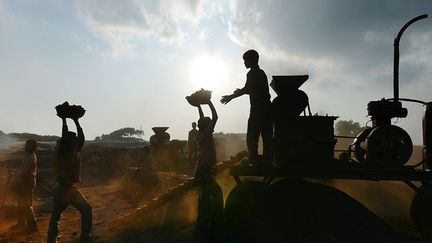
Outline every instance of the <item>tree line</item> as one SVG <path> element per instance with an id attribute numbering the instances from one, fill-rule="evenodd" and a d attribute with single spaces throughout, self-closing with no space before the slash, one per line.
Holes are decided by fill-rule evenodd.
<path id="1" fill-rule="evenodd" d="M 128 142 L 140 142 L 145 141 L 141 138 L 144 134 L 144 130 L 137 129 L 130 127 L 126 127 L 114 131 L 109 134 L 102 134 L 102 135 L 95 138 L 95 141 L 101 142 L 102 141 L 109 141 Z"/>

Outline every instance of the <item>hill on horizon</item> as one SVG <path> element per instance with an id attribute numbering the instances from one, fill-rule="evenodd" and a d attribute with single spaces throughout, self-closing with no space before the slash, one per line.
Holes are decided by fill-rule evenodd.
<path id="1" fill-rule="evenodd" d="M 23 142 L 29 139 L 34 139 L 38 141 L 45 142 L 49 142 L 58 140 L 60 138 L 59 136 L 49 135 L 42 135 L 30 133 L 22 132 L 24 133 L 9 133 L 7 134 L 0 130 L 0 145 L 6 145 L 15 142 Z"/>

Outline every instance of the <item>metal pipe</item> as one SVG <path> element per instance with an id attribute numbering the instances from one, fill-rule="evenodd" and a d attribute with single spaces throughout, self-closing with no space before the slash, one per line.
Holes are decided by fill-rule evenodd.
<path id="1" fill-rule="evenodd" d="M 230 175 L 234 177 L 238 177 L 239 181 L 241 176 L 275 177 L 276 178 L 281 177 L 304 178 L 350 179 L 351 180 L 369 180 L 378 181 L 382 180 L 395 181 L 432 181 L 432 173 L 429 171 L 414 169 L 410 166 L 404 166 L 399 169 L 358 168 L 330 168 L 295 167 L 269 168 L 259 167 L 261 168 L 247 167 L 234 166 L 230 168 Z"/>
<path id="2" fill-rule="evenodd" d="M 397 100 L 403 101 L 417 103 L 424 105 L 425 105 L 429 102 L 425 102 L 420 100 L 414 99 L 404 98 L 400 98 Z M 392 98 L 388 98 L 390 99 L 385 99 L 389 101 L 393 101 L 396 99 Z"/>
<path id="3" fill-rule="evenodd" d="M 419 20 L 425 18 L 429 16 L 426 14 L 415 17 L 408 22 L 402 27 L 394 41 L 394 73 L 393 78 L 394 94 L 394 98 L 395 102 L 398 102 L 399 98 L 399 45 L 400 39 L 403 33 L 410 25 Z"/>
<path id="4" fill-rule="evenodd" d="M 432 102 L 428 102 L 430 103 L 427 103 L 424 111 L 423 120 L 423 160 L 425 160 L 426 169 L 432 169 L 432 117 Z"/>
<path id="5" fill-rule="evenodd" d="M 420 192 L 421 190 L 420 188 L 410 181 L 404 181 L 404 183 L 414 190 L 416 192 Z"/>
<path id="6" fill-rule="evenodd" d="M 334 137 L 336 138 L 353 139 L 357 138 L 357 136 L 343 136 L 335 135 Z"/>

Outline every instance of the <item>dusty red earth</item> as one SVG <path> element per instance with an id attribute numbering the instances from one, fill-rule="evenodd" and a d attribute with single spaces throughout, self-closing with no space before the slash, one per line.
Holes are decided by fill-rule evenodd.
<path id="1" fill-rule="evenodd" d="M 121 176 L 106 178 L 102 175 L 86 174 L 83 178 L 83 184 L 79 186 L 82 193 L 87 197 L 93 208 L 93 217 L 95 242 L 196 242 L 197 238 L 194 229 L 194 222 L 196 215 L 196 191 L 192 189 L 165 204 L 146 213 L 139 210 L 160 193 L 167 192 L 169 188 L 185 181 L 187 177 L 176 173 L 159 171 L 162 185 L 159 191 L 142 197 L 137 197 L 135 193 L 125 189 Z M 318 181 L 339 189 L 364 205 L 398 233 L 420 242 L 421 238 L 416 232 L 409 218 L 409 206 L 414 194 L 412 190 L 400 182 L 376 182 L 333 180 Z M 9 227 L 14 224 L 13 211 L 13 198 L 9 196 L 6 203 L 7 209 L 0 217 L 0 242 L 45 242 L 50 214 L 51 202 L 49 187 L 53 184 L 49 166 L 41 164 L 40 170 L 44 177 L 36 192 L 34 200 L 34 207 L 40 231 L 32 234 L 20 234 L 8 232 Z M 61 222 L 59 242 L 78 242 L 80 231 L 80 216 L 77 210 L 71 207 L 64 212 Z M 7 150 L 0 150 L 0 161 L 3 161 L 0 167 L 0 188 L 4 188 L 6 169 L 19 159 L 19 147 L 14 147 Z M 236 184 L 226 171 L 218 176 L 218 182 L 222 186 L 225 198 Z M 52 152 L 48 146 L 39 151 L 38 156 L 47 163 Z M 117 157 L 122 159 L 134 157 L 130 154 L 114 149 Z M 125 215 L 136 215 L 131 221 L 120 219 Z M 96 160 L 90 154 L 87 161 Z M 89 170 L 93 167 L 87 165 Z"/>
<path id="2" fill-rule="evenodd" d="M 78 186 L 80 190 L 86 197 L 93 207 L 93 217 L 94 231 L 97 241 L 104 241 L 104 235 L 108 233 L 99 230 L 101 226 L 111 224 L 117 217 L 133 213 L 139 206 L 152 199 L 159 194 L 184 181 L 188 176 L 171 172 L 158 172 L 161 183 L 160 187 L 155 191 L 150 193 L 142 192 L 143 195 L 139 194 L 136 189 L 137 184 L 125 183 L 125 177 L 119 176 L 111 176 L 107 179 L 102 178 L 104 174 L 99 173 L 96 177 L 89 173 L 97 173 L 91 170 L 92 163 L 87 163 L 88 173 L 83 173 L 83 183 Z M 39 162 L 39 180 L 36 188 L 33 202 L 35 214 L 39 225 L 39 231 L 32 234 L 22 234 L 9 231 L 9 228 L 16 223 L 14 218 L 15 212 L 15 201 L 13 196 L 9 191 L 4 209 L 0 216 L 0 242 L 46 242 L 46 237 L 50 215 L 52 198 L 51 199 L 50 190 L 54 184 L 47 154 L 51 156 L 53 151 L 48 147 L 46 149 L 42 148 L 37 151 Z M 72 242 L 78 240 L 80 233 L 80 213 L 70 205 L 63 214 L 60 225 L 59 242 Z M 6 181 L 7 170 L 11 168 L 16 168 L 20 160 L 21 146 L 13 146 L 11 148 L 0 150 L 0 161 L 2 161 L 0 168 L 0 196 L 2 196 Z M 116 157 L 108 154 L 115 159 L 123 160 L 123 164 L 128 160 L 132 160 L 130 155 L 124 154 L 122 150 L 107 148 L 117 153 Z"/>

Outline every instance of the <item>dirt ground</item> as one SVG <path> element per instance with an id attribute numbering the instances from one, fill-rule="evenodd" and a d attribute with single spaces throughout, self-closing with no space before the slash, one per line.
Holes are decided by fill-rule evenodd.
<path id="1" fill-rule="evenodd" d="M 155 191 L 138 195 L 136 185 L 125 180 L 128 174 L 121 176 L 113 174 L 106 175 L 107 171 L 92 168 L 102 161 L 110 163 L 111 170 L 115 171 L 121 165 L 114 164 L 112 160 L 120 160 L 122 169 L 133 163 L 133 158 L 122 149 L 112 148 L 101 148 L 96 152 L 100 155 L 102 150 L 108 157 L 95 162 L 94 155 L 83 154 L 89 158 L 83 161 L 87 173 L 83 173 L 83 182 L 78 186 L 80 191 L 86 196 L 93 208 L 93 229 L 98 241 L 111 242 L 103 237 L 109 232 L 104 232 L 103 226 L 109 224 L 118 217 L 132 213 L 139 207 L 170 188 L 184 181 L 188 176 L 171 172 L 157 172 L 161 183 Z M 14 218 L 15 202 L 13 195 L 8 191 L 4 209 L 0 215 L 0 242 L 46 242 L 46 237 L 52 204 L 51 189 L 54 184 L 51 166 L 51 158 L 53 154 L 52 146 L 43 145 L 37 152 L 38 160 L 38 183 L 36 187 L 33 203 L 35 215 L 39 226 L 39 231 L 32 234 L 20 234 L 9 231 L 10 227 L 16 223 Z M 59 242 L 77 242 L 80 235 L 80 213 L 70 205 L 62 215 L 59 230 Z M 3 198 L 8 169 L 16 169 L 20 162 L 22 145 L 17 145 L 4 149 L 0 149 L 0 198 Z M 116 152 L 116 156 L 112 156 L 107 150 Z M 96 150 L 93 146 L 85 152 Z M 133 149 L 133 154 L 140 150 Z"/>
<path id="2" fill-rule="evenodd" d="M 150 194 L 140 198 L 124 189 L 121 177 L 110 180 L 97 180 L 84 177 L 84 183 L 79 186 L 82 193 L 87 197 L 93 208 L 93 218 L 95 242 L 195 242 L 196 238 L 194 231 L 194 220 L 196 216 L 196 190 L 190 190 L 183 196 L 163 207 L 159 210 L 155 210 L 149 218 L 143 218 L 140 226 L 135 228 L 131 226 L 120 225 L 121 220 L 115 220 L 121 216 L 135 213 L 139 207 L 152 200 L 158 193 Z M 412 190 L 402 183 L 398 182 L 379 182 L 332 180 L 326 180 L 320 182 L 340 189 L 367 207 L 398 232 L 420 239 L 409 218 L 409 206 L 414 194 Z M 46 236 L 51 208 L 51 194 L 42 188 L 37 188 L 34 200 L 34 208 L 39 226 L 39 231 L 32 234 L 15 234 L 8 231 L 9 227 L 15 223 L 13 216 L 13 199 L 9 196 L 6 203 L 7 208 L 0 217 L 0 242 L 46 242 Z M 60 225 L 59 242 L 78 242 L 80 231 L 80 216 L 77 210 L 71 207 L 64 212 Z M 21 147 L 17 146 L 6 150 L 0 150 L 0 190 L 4 189 L 5 177 L 8 166 L 19 160 L 19 151 Z M 170 172 L 158 172 L 162 184 L 159 193 L 167 192 L 170 188 L 186 180 L 187 176 L 177 174 Z M 235 185 L 234 181 L 225 170 L 217 179 L 223 190 L 225 199 Z M 48 146 L 40 151 L 40 159 L 45 161 L 40 165 L 41 173 L 50 178 L 48 162 L 48 158 L 52 152 Z M 117 226 L 124 230 L 120 232 L 112 232 Z M 46 185 L 50 185 L 51 181 L 43 180 Z"/>
<path id="3" fill-rule="evenodd" d="M 95 186 L 81 187 L 80 190 L 87 198 L 91 203 L 93 207 L 94 223 L 96 226 L 113 217 L 120 212 L 126 212 L 135 208 L 130 203 L 117 196 L 117 185 L 108 185 L 106 186 Z M 48 224 L 50 216 L 51 206 L 51 198 L 34 198 L 34 210 L 39 226 L 39 232 L 30 235 L 16 234 L 11 234 L 5 233 L 0 240 L 14 242 L 46 242 L 46 233 L 48 228 Z M 67 242 L 79 238 L 80 222 L 80 217 L 79 212 L 71 207 L 68 207 L 65 211 L 62 218 L 60 226 L 60 240 Z M 8 219 L 4 220 L 0 228 L 0 232 L 7 232 L 9 227 L 16 223 L 11 216 Z"/>
<path id="4" fill-rule="evenodd" d="M 121 191 L 120 182 L 113 182 L 106 185 L 93 185 L 81 186 L 79 189 L 86 197 L 93 207 L 93 224 L 95 235 L 99 237 L 99 240 L 103 240 L 103 235 L 98 232 L 101 225 L 108 224 L 114 219 L 120 216 L 134 212 L 137 207 L 143 204 L 151 198 L 151 194 L 143 198 L 131 198 Z M 11 214 L 7 215 L 3 215 L 0 226 L 0 242 L 46 242 L 46 235 L 48 228 L 48 223 L 50 218 L 51 204 L 51 197 L 36 197 L 34 200 L 34 210 L 39 226 L 39 231 L 31 235 L 21 234 L 15 234 L 8 232 L 9 227 L 16 223 Z M 59 231 L 59 242 L 72 242 L 79 239 L 80 231 L 80 213 L 70 205 L 65 211 L 62 216 Z M 165 186 L 174 185 L 179 182 L 179 178 L 172 178 L 168 175 L 161 173 L 160 176 L 164 177 Z M 8 199 L 9 206 L 12 202 Z"/>

